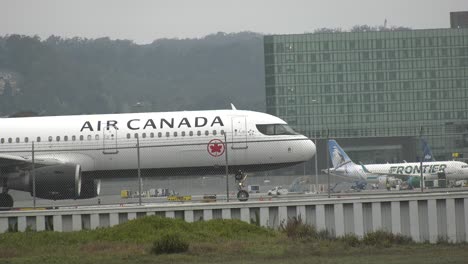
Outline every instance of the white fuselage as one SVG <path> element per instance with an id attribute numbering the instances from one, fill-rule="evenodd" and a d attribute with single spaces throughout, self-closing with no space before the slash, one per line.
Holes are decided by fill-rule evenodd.
<path id="1" fill-rule="evenodd" d="M 353 163 L 341 168 L 339 168 L 333 171 L 335 174 L 339 175 L 352 177 L 358 179 L 363 179 L 371 183 L 377 183 L 382 181 L 386 175 L 392 177 L 404 176 L 407 177 L 421 177 L 421 164 L 418 162 L 412 162 L 410 163 L 375 164 L 364 165 L 368 172 L 365 172 L 362 166 Z M 438 179 L 438 173 L 444 171 L 447 180 L 453 180 L 468 179 L 468 164 L 457 161 L 432 161 L 430 162 L 423 162 L 422 170 L 425 180 L 431 180 Z"/>
<path id="2" fill-rule="evenodd" d="M 165 168 L 217 167 L 226 165 L 225 155 L 227 151 L 229 166 L 245 165 L 292 164 L 310 160 L 315 153 L 315 146 L 307 137 L 297 134 L 279 135 L 265 135 L 256 128 L 260 124 L 286 124 L 283 120 L 267 114 L 249 111 L 233 110 L 214 110 L 212 111 L 195 111 L 94 115 L 12 118 L 0 118 L 0 154 L 25 157 L 29 159 L 32 155 L 33 141 L 35 158 L 39 160 L 44 159 L 55 159 L 64 162 L 80 164 L 83 171 L 96 171 L 136 169 L 138 165 L 137 152 L 137 137 L 139 142 L 140 164 L 141 169 Z M 223 144 L 227 140 L 227 149 Z"/>

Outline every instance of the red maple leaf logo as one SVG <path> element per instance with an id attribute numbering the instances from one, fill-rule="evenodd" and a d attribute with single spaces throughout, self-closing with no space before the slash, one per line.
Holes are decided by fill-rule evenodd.
<path id="1" fill-rule="evenodd" d="M 213 153 L 217 152 L 221 152 L 222 146 L 224 146 L 216 143 L 212 144 L 214 145 L 210 145 L 211 152 Z"/>

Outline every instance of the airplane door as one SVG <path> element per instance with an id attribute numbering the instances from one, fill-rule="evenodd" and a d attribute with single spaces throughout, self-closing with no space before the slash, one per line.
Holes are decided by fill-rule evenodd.
<path id="1" fill-rule="evenodd" d="M 117 129 L 113 126 L 108 126 L 107 128 L 103 130 L 103 153 L 106 154 L 116 154 L 118 153 L 117 144 Z"/>
<path id="2" fill-rule="evenodd" d="M 246 117 L 244 116 L 238 116 L 236 117 L 232 117 L 232 149 L 245 149 L 248 147 L 247 142 L 247 130 Z"/>

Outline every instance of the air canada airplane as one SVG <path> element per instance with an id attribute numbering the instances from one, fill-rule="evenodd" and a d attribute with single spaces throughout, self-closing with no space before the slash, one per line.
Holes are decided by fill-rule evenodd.
<path id="1" fill-rule="evenodd" d="M 421 166 L 420 162 L 404 163 L 370 164 L 365 165 L 361 164 L 359 165 L 355 164 L 338 144 L 335 140 L 328 140 L 329 153 L 334 167 L 329 169 L 331 174 L 339 176 L 351 177 L 357 180 L 363 180 L 369 183 L 381 183 L 391 182 L 397 179 L 401 179 L 407 181 L 411 185 L 419 184 L 421 173 Z M 423 170 L 423 176 L 425 180 L 435 180 L 442 176 L 448 180 L 455 180 L 468 179 L 468 164 L 458 161 L 424 161 L 422 166 Z M 425 151 L 424 155 L 426 159 L 432 158 L 432 154 L 426 143 L 422 142 Z"/>
<path id="2" fill-rule="evenodd" d="M 306 137 L 297 133 L 279 118 L 268 114 L 250 111 L 238 110 L 233 105 L 231 110 L 193 111 L 92 115 L 7 118 L 0 118 L 0 185 L 2 189 L 0 196 L 0 207 L 12 207 L 14 202 L 8 190 L 18 190 L 33 193 L 33 178 L 35 177 L 36 197 L 46 199 L 82 199 L 96 197 L 99 193 L 101 177 L 118 177 L 128 171 L 134 176 L 138 167 L 137 148 L 138 143 L 140 154 L 140 167 L 148 175 L 156 176 L 181 175 L 224 174 L 227 154 L 229 173 L 235 173 L 239 188 L 238 198 L 242 201 L 248 200 L 248 193 L 242 188 L 245 177 L 243 172 L 268 170 L 294 165 L 311 159 L 316 151 L 315 145 Z"/>

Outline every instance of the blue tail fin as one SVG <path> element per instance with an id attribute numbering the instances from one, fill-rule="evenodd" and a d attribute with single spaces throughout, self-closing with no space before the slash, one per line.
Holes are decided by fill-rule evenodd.
<path id="1" fill-rule="evenodd" d="M 328 143 L 329 152 L 330 156 L 333 166 L 335 169 L 340 167 L 353 161 L 351 161 L 351 160 L 341 147 L 338 144 L 335 140 L 329 140 Z"/>
<path id="2" fill-rule="evenodd" d="M 421 143 L 423 151 L 423 160 L 424 162 L 435 161 L 435 158 L 434 158 L 432 153 L 426 140 L 421 138 Z"/>

